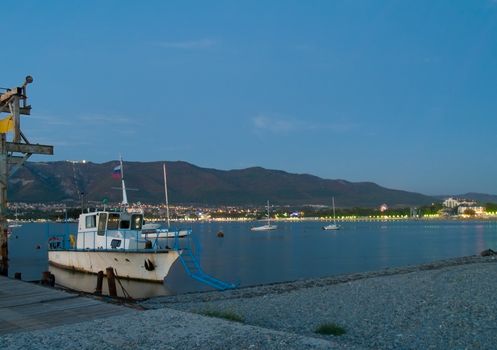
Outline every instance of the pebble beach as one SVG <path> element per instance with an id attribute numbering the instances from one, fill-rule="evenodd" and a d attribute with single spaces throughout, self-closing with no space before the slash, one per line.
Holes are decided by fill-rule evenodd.
<path id="1" fill-rule="evenodd" d="M 428 264 L 381 270 L 372 272 L 243 288 L 230 291 L 196 293 L 148 299 L 134 305 L 135 311 L 130 315 L 113 317 L 41 330 L 8 334 L 0 337 L 0 349 L 93 349 L 97 348 L 114 349 L 148 348 L 153 349 L 409 349 L 495 349 L 497 345 L 497 259 L 493 256 L 487 257 L 473 256 L 435 262 Z M 339 336 L 317 334 L 316 329 L 327 322 L 338 325 L 346 332 Z M 235 315 L 238 321 L 206 316 L 213 313 Z"/>

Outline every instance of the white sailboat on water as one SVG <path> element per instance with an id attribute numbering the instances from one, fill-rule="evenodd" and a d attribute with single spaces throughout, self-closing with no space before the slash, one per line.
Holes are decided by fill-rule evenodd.
<path id="1" fill-rule="evenodd" d="M 322 227 L 323 230 L 339 230 L 341 227 L 336 223 L 335 206 L 334 197 L 332 197 L 333 218 L 333 223 L 327 225 Z"/>
<path id="2" fill-rule="evenodd" d="M 267 202 L 267 224 L 265 225 L 253 227 L 252 226 L 251 231 L 266 231 L 275 230 L 277 229 L 277 225 L 271 225 L 270 216 L 270 212 L 269 199 Z"/>
<path id="3" fill-rule="evenodd" d="M 22 224 L 19 223 L 18 214 L 18 210 L 16 205 L 15 210 L 15 220 L 11 223 L 8 225 L 9 229 L 22 227 Z"/>
<path id="4" fill-rule="evenodd" d="M 166 206 L 166 214 L 167 228 L 163 228 L 160 224 L 154 223 L 144 223 L 142 230 L 142 237 L 149 239 L 156 239 L 160 247 L 167 245 L 167 238 L 180 238 L 185 237 L 191 234 L 191 229 L 171 229 L 170 220 L 169 209 L 169 205 L 167 183 L 167 179 L 166 166 L 164 162 L 163 167 L 164 187 Z"/>

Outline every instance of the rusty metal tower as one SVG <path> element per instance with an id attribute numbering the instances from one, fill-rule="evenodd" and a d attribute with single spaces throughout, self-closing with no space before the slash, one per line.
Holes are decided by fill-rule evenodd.
<path id="1" fill-rule="evenodd" d="M 1 122 L 4 126 L 0 131 L 0 275 L 8 275 L 8 226 L 6 218 L 7 204 L 7 194 L 8 178 L 18 170 L 32 154 L 40 154 L 53 155 L 53 146 L 36 144 L 31 144 L 21 130 L 21 115 L 30 115 L 31 107 L 27 102 L 27 85 L 33 82 L 32 76 L 27 76 L 24 82 L 21 86 L 12 88 L 4 88 L 0 90 L 0 117 L 5 116 L 1 113 L 9 113 Z M 12 140 L 7 142 L 7 134 L 12 134 Z"/>

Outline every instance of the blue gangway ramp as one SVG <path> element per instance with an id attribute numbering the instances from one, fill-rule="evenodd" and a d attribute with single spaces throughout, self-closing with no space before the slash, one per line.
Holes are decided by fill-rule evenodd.
<path id="1" fill-rule="evenodd" d="M 176 234 L 173 246 L 176 251 L 180 252 L 179 259 L 187 274 L 192 278 L 213 288 L 220 290 L 227 290 L 236 288 L 235 284 L 222 281 L 204 272 L 200 265 L 200 264 L 193 251 L 193 246 L 191 236 L 191 229 L 189 233 L 186 237 L 180 239 Z"/>
<path id="2" fill-rule="evenodd" d="M 221 290 L 225 290 L 237 288 L 235 284 L 222 281 L 214 277 L 209 275 L 203 271 L 197 259 L 193 253 L 191 247 L 186 247 L 188 248 L 183 248 L 181 253 L 179 257 L 182 264 L 187 274 L 194 279 L 198 281 L 208 285 L 216 289 Z"/>

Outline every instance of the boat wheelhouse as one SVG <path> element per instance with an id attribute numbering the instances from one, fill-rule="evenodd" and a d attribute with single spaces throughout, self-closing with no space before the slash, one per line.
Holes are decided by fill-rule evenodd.
<path id="1" fill-rule="evenodd" d="M 100 212 L 85 213 L 81 214 L 78 223 L 78 232 L 76 245 L 76 249 L 144 249 L 148 241 L 141 238 L 141 233 L 143 222 L 143 213 L 116 212 L 98 211 Z"/>

